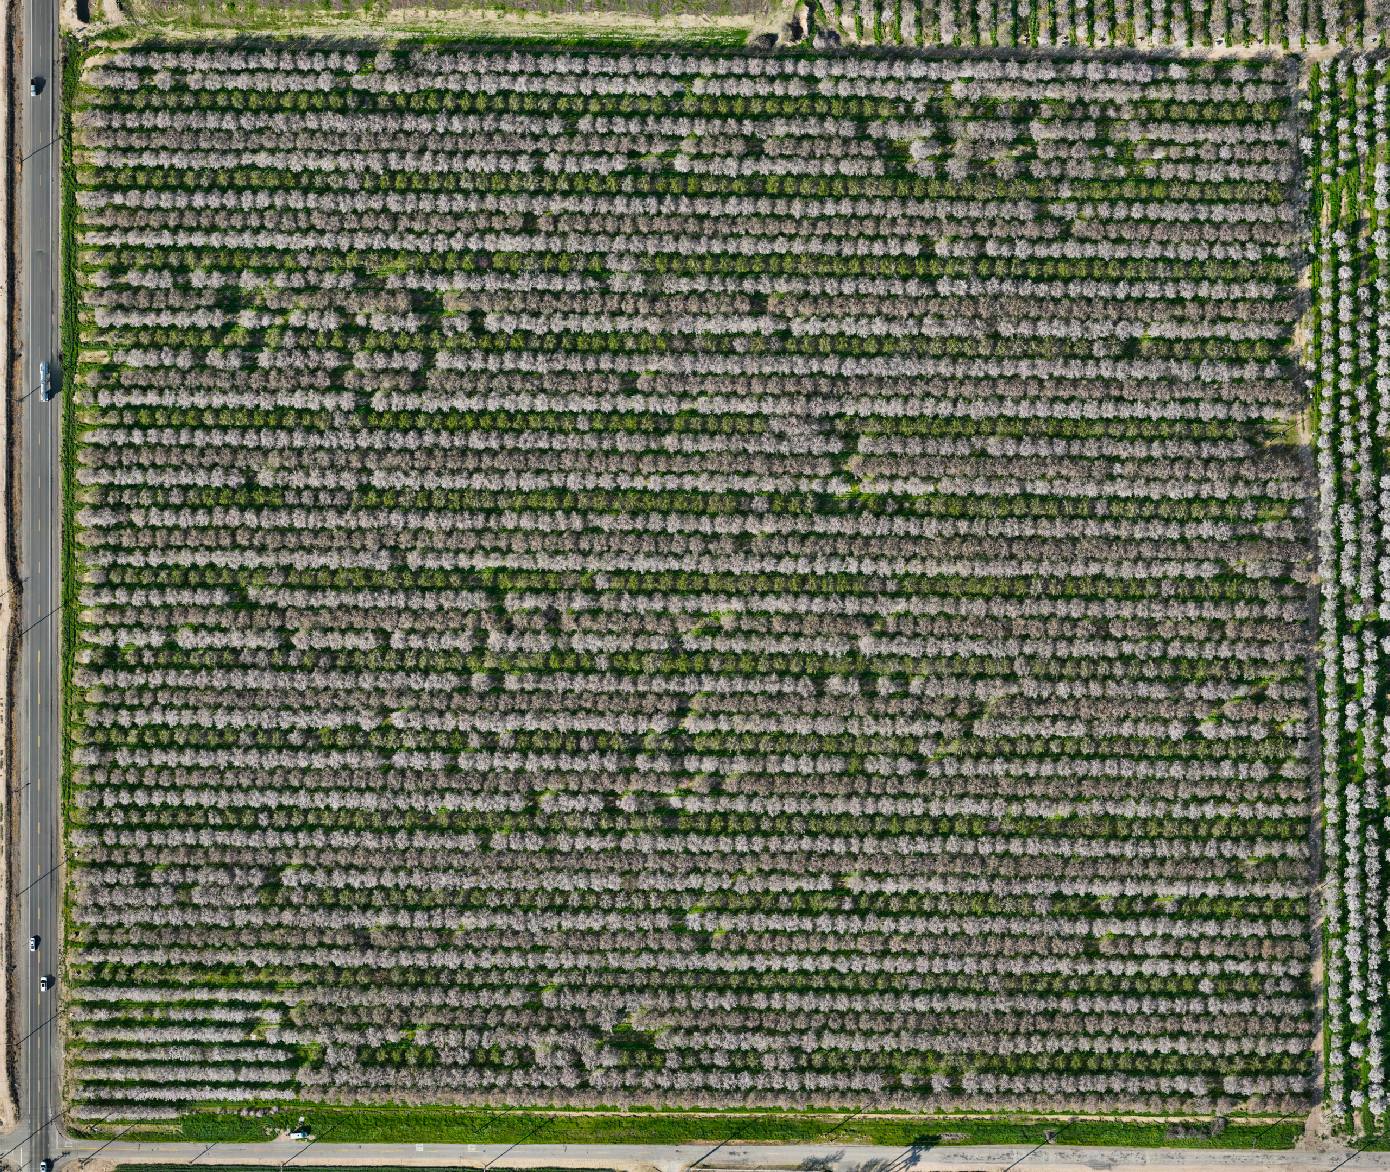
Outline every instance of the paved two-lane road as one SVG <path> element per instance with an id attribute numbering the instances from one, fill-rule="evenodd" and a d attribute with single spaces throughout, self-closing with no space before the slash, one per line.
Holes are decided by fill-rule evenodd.
<path id="1" fill-rule="evenodd" d="M 26 1172 L 37 1172 L 41 1159 L 58 1154 L 56 1024 L 50 1019 L 57 995 L 40 991 L 40 976 L 56 972 L 60 932 L 57 862 L 60 856 L 59 823 L 59 529 L 60 399 L 40 401 L 40 363 L 49 363 L 55 389 L 61 391 L 59 359 L 59 151 L 57 146 L 59 81 L 56 0 L 27 0 L 24 8 L 23 75 L 14 78 L 14 100 L 21 103 L 22 149 L 18 230 L 21 378 L 17 444 L 20 472 L 17 544 L 19 549 L 21 657 L 15 713 L 19 720 L 19 858 L 12 874 L 18 882 L 17 1009 L 20 1132 L 5 1147 L 23 1141 L 7 1161 Z M 30 79 L 40 79 L 38 96 L 29 96 Z M 30 936 L 40 937 L 37 950 L 29 952 Z"/>
<path id="2" fill-rule="evenodd" d="M 472 1169 L 600 1167 L 632 1169 L 640 1165 L 663 1172 L 774 1169 L 801 1169 L 834 1172 L 1002 1172 L 1045 1168 L 1050 1172 L 1234 1172 L 1334 1172 L 1385 1172 L 1390 1169 L 1390 1153 L 1325 1153 L 1004 1146 L 921 1149 L 816 1145 L 625 1145 L 531 1144 L 526 1145 L 364 1144 L 326 1142 L 310 1144 L 283 1140 L 267 1144 L 110 1144 L 98 1153 L 98 1142 L 71 1142 L 72 1154 L 58 1172 L 77 1172 L 77 1160 L 88 1154 L 121 1162 L 210 1166 L 239 1163 L 278 1166 L 290 1161 L 287 1172 L 299 1167 L 363 1165 L 468 1168 Z"/>

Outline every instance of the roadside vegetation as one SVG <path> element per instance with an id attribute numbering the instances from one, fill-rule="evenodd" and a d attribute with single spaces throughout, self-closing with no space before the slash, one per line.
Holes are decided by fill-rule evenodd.
<path id="1" fill-rule="evenodd" d="M 958 1145 L 1056 1143 L 1069 1146 L 1112 1146 L 1274 1150 L 1291 1148 L 1303 1131 L 1302 1120 L 1236 1125 L 1226 1120 L 1136 1123 L 1102 1119 L 888 1118 L 861 1114 L 722 1114 L 704 1111 L 577 1114 L 506 1110 L 456 1112 L 443 1109 L 373 1109 L 353 1110 L 312 1109 L 305 1114 L 305 1126 L 330 1142 L 421 1142 L 487 1145 L 518 1143 L 815 1144 L 927 1147 Z M 181 1132 L 186 1139 L 238 1141 L 266 1138 L 298 1127 L 299 1112 L 253 1119 L 231 1114 L 185 1116 Z"/>

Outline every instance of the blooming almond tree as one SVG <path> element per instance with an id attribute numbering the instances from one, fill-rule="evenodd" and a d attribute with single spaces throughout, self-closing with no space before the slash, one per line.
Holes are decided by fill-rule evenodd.
<path id="1" fill-rule="evenodd" d="M 203 1104 L 259 1110 L 278 1101 L 884 1107 L 902 1110 L 1301 1114 L 1313 1094 L 1310 786 L 1320 777 L 1327 860 L 1328 1092 L 1342 1109 L 1380 1111 L 1379 591 L 1379 234 L 1318 235 L 1320 490 L 1292 436 L 1305 405 L 1292 350 L 1302 221 L 1286 197 L 1299 152 L 1283 65 L 560 52 L 239 50 L 194 47 L 120 51 L 88 73 L 78 112 L 83 366 L 76 412 L 70 1052 L 79 1119 L 167 1119 Z M 1330 164 L 1384 189 L 1379 68 L 1332 67 L 1327 95 L 1367 142 Z M 925 5 L 895 27 L 992 45 L 1033 27 L 1006 5 Z M 1047 35 L 1147 21 L 1177 34 L 1177 13 L 1140 4 L 1047 10 Z M 835 14 L 879 35 L 901 18 L 869 4 Z M 1253 6 L 1226 4 L 1227 35 L 1256 35 Z"/>

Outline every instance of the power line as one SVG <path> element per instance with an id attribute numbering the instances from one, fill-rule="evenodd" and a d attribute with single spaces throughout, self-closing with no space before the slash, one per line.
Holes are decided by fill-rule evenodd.
<path id="1" fill-rule="evenodd" d="M 1045 1138 L 1043 1142 L 1037 1145 L 1006 1168 L 1003 1172 L 1009 1172 L 1034 1154 L 1043 1147 L 1055 1143 L 1060 1135 L 1079 1121 L 1073 1119 L 1053 1134 L 1050 1138 Z"/>
<path id="2" fill-rule="evenodd" d="M 308 1144 L 304 1148 L 300 1149 L 287 1158 L 279 1167 L 283 1169 L 288 1163 L 299 1155 L 308 1150 L 322 1139 L 335 1130 L 338 1125 L 334 1124 L 325 1132 L 323 1136 L 317 1136 Z"/>
<path id="3" fill-rule="evenodd" d="M 60 1112 L 56 1112 L 36 1128 L 32 1131 L 17 1144 L 7 1151 L 0 1154 L 0 1160 L 17 1150 L 36 1136 L 42 1133 L 43 1129 L 50 1123 L 59 1116 Z M 110 1114 L 106 1118 L 110 1119 Z"/>
<path id="4" fill-rule="evenodd" d="M 484 1165 L 482 1172 L 486 1172 L 494 1164 L 512 1150 L 528 1140 L 544 1127 L 552 1123 L 557 1116 L 552 1114 L 549 1118 L 541 1122 L 521 1139 L 512 1144 L 491 1161 Z"/>
<path id="5" fill-rule="evenodd" d="M 1327 1172 L 1335 1172 L 1364 1152 L 1369 1144 L 1376 1139 L 1384 1138 L 1386 1133 L 1382 1132 L 1366 1137 L 1360 1148 L 1354 1151 L 1343 1160 Z"/>
<path id="6" fill-rule="evenodd" d="M 136 1123 L 131 1123 L 124 1128 L 113 1137 L 100 1147 L 79 1159 L 79 1166 L 83 1166 L 90 1160 L 100 1151 L 114 1143 L 129 1130 L 137 1125 Z"/>

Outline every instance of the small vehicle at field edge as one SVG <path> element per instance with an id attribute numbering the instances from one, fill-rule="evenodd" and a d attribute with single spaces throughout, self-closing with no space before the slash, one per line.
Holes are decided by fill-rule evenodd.
<path id="1" fill-rule="evenodd" d="M 289 1138 L 295 1140 L 307 1140 L 311 1138 L 311 1132 L 306 1128 L 302 1126 L 296 1130 L 289 1133 Z"/>
<path id="2" fill-rule="evenodd" d="M 37 951 L 40 942 L 40 938 L 38 935 L 30 936 L 29 945 L 30 952 Z"/>
<path id="3" fill-rule="evenodd" d="M 40 991 L 48 991 L 56 984 L 55 979 L 50 975 L 43 975 L 40 981 Z"/>
<path id="4" fill-rule="evenodd" d="M 47 362 L 41 362 L 40 367 L 40 395 L 42 401 L 49 401 L 52 397 L 50 369 Z"/>
<path id="5" fill-rule="evenodd" d="M 55 1161 L 50 1158 L 45 1158 L 40 1161 L 40 1172 L 53 1172 Z"/>

